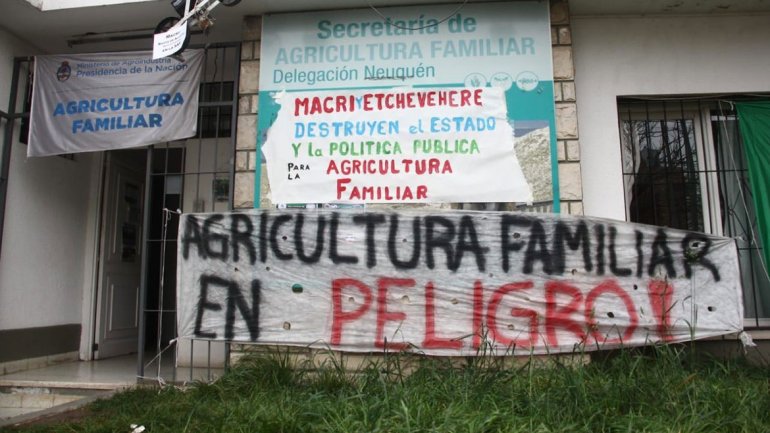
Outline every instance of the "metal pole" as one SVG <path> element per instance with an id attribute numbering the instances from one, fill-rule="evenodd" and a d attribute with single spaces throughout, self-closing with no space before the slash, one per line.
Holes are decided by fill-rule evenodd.
<path id="1" fill-rule="evenodd" d="M 193 9 L 188 11 L 189 5 L 189 0 L 186 3 L 185 13 L 176 24 L 173 25 L 169 30 L 174 30 L 178 28 L 183 25 L 186 25 L 187 21 L 194 16 L 204 11 L 205 15 L 209 13 L 220 4 L 220 0 L 202 0 L 196 3 Z"/>
<path id="2" fill-rule="evenodd" d="M 235 49 L 234 64 L 233 93 L 231 96 L 231 133 L 230 137 L 231 141 L 231 153 L 232 157 L 229 169 L 230 182 L 228 196 L 229 194 L 229 210 L 233 210 L 234 204 L 235 172 L 235 163 L 237 156 L 237 119 L 240 113 L 238 111 L 239 88 L 240 72 L 241 48 L 240 43 L 233 48 Z M 261 151 L 257 147 L 257 152 Z"/>
<path id="3" fill-rule="evenodd" d="M 16 103 L 18 95 L 18 88 L 21 63 L 25 61 L 30 61 L 30 57 L 14 58 L 13 70 L 8 108 L 8 112 L 6 118 L 6 125 L 2 150 L 2 156 L 0 162 L 0 255 L 2 251 L 2 244 L 4 227 L 5 213 L 10 166 L 11 150 L 13 143 L 13 133 L 16 116 Z"/>
<path id="4" fill-rule="evenodd" d="M 150 146 L 147 148 L 143 215 L 142 230 L 142 249 L 140 279 L 139 310 L 140 310 L 139 321 L 139 329 L 137 353 L 137 378 L 144 377 L 144 357 L 145 335 L 145 308 L 147 291 L 148 255 L 148 248 L 150 217 L 150 211 L 152 172 L 152 158 L 154 146 Z"/>

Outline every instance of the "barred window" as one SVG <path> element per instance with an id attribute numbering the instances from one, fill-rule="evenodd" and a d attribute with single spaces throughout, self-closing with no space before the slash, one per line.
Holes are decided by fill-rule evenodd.
<path id="1" fill-rule="evenodd" d="M 201 84 L 199 100 L 199 116 L 198 133 L 199 138 L 224 138 L 231 137 L 232 133 L 231 129 L 233 112 L 232 106 L 234 82 L 230 81 L 222 82 L 209 82 Z"/>
<path id="2" fill-rule="evenodd" d="M 745 154 L 736 116 L 731 104 L 720 98 L 667 98 L 620 98 L 618 102 L 620 137 L 627 220 L 635 222 L 710 233 L 734 238 L 737 243 L 741 268 L 747 326 L 770 326 L 770 281 L 762 261 L 762 247 L 757 228 Z M 731 100 L 744 97 L 732 95 Z"/>

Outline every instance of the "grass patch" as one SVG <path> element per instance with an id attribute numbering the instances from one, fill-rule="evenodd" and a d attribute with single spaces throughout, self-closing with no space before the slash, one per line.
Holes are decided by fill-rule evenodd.
<path id="1" fill-rule="evenodd" d="M 531 362 L 518 368 L 498 368 L 493 360 L 484 366 L 452 367 L 448 361 L 420 357 L 410 375 L 403 374 L 402 357 L 388 357 L 387 364 L 373 365 L 351 375 L 334 366 L 314 372 L 293 370 L 282 357 L 248 357 L 214 384 L 198 384 L 183 390 L 175 388 L 130 390 L 89 406 L 90 417 L 72 422 L 24 427 L 7 431 L 44 432 L 130 432 L 129 424 L 145 425 L 147 432 L 442 432 L 751 432 L 770 431 L 770 369 L 750 366 L 738 361 L 697 360 L 674 347 L 667 346 L 643 353 L 627 351 L 587 365 L 571 367 L 554 364 L 547 367 Z"/>

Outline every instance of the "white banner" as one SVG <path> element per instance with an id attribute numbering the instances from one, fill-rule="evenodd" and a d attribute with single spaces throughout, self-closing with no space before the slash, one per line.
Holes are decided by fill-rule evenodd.
<path id="1" fill-rule="evenodd" d="M 279 93 L 275 99 L 281 106 L 277 118 L 270 129 L 264 147 L 273 203 L 468 202 L 532 202 L 532 190 L 525 178 L 515 152 L 513 127 L 508 121 L 503 90 L 495 87 L 481 88 L 435 88 Z M 548 143 L 548 132 L 540 135 L 545 148 Z"/>
<path id="2" fill-rule="evenodd" d="M 583 217 L 467 211 L 427 212 L 318 211 L 253 211 L 249 213 L 186 214 L 181 217 L 178 244 L 178 332 L 181 337 L 325 348 L 357 352 L 408 350 L 433 355 L 463 356 L 569 352 L 682 341 L 742 331 L 743 311 L 739 268 L 735 244 L 731 239 L 672 229 Z"/>
<path id="3" fill-rule="evenodd" d="M 202 50 L 187 50 L 178 56 L 153 60 L 151 52 L 110 53 L 36 56 L 35 60 L 33 96 L 28 156 L 41 156 L 136 147 L 194 136 L 196 131 L 199 87 L 202 62 L 204 55 Z"/>

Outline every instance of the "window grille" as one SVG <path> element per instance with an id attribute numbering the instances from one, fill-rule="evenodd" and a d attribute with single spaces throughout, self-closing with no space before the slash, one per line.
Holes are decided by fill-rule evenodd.
<path id="1" fill-rule="evenodd" d="M 762 246 L 759 238 L 743 146 L 738 125 L 738 120 L 730 101 L 753 98 L 740 95 L 714 97 L 618 98 L 620 138 L 627 220 L 636 222 L 709 233 L 735 238 L 738 249 L 744 295 L 746 325 L 753 327 L 770 327 L 770 281 L 762 261 Z M 755 97 L 766 99 L 770 96 L 759 95 Z"/>

